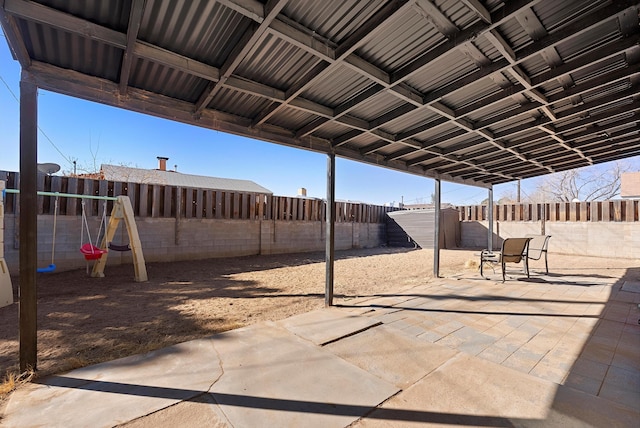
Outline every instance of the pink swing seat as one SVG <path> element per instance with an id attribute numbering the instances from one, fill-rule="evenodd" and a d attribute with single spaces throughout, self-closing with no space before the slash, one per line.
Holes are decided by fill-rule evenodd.
<path id="1" fill-rule="evenodd" d="M 107 253 L 108 251 L 99 248 L 89 243 L 85 243 L 85 244 L 81 246 L 80 251 L 84 256 L 85 260 L 96 260 L 101 258 L 103 254 Z"/>

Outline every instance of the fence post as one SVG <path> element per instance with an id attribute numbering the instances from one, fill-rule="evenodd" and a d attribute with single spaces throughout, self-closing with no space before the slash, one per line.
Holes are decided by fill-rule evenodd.
<path id="1" fill-rule="evenodd" d="M 598 201 L 593 201 L 590 203 L 591 213 L 591 220 L 592 222 L 596 222 L 600 220 L 600 202 Z"/>
<path id="2" fill-rule="evenodd" d="M 612 201 L 613 209 L 613 221 L 618 222 L 622 221 L 622 201 L 618 200 L 614 200 L 616 201 Z"/>
<path id="3" fill-rule="evenodd" d="M 636 221 L 635 220 L 635 211 L 634 209 L 635 201 L 631 200 L 626 200 L 625 202 L 624 200 L 625 206 L 625 221 L 630 222 Z"/>
<path id="4" fill-rule="evenodd" d="M 610 202 L 608 201 L 603 201 L 601 202 L 602 210 L 602 216 L 601 221 L 607 222 L 611 221 L 611 209 Z"/>

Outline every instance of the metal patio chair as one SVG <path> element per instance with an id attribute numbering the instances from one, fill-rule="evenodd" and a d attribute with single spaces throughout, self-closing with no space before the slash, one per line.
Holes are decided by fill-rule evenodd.
<path id="1" fill-rule="evenodd" d="M 480 270 L 481 276 L 483 276 L 483 267 L 485 263 L 501 263 L 503 282 L 506 280 L 505 267 L 506 263 L 518 263 L 523 262 L 524 271 L 529 279 L 529 276 L 527 251 L 529 242 L 532 238 L 528 237 L 524 238 L 507 238 L 503 240 L 502 247 L 500 252 L 492 252 L 488 250 L 483 250 L 481 253 Z"/>
<path id="2" fill-rule="evenodd" d="M 549 272 L 548 267 L 547 252 L 548 244 L 551 235 L 524 235 L 532 240 L 529 243 L 527 253 L 527 259 L 540 260 L 543 254 L 544 255 L 546 274 L 550 273 Z"/>

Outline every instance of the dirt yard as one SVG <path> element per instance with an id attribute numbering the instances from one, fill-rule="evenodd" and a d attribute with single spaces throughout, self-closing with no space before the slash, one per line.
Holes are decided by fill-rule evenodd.
<path id="1" fill-rule="evenodd" d="M 184 262 L 147 264 L 149 282 L 134 283 L 132 265 L 106 267 L 106 278 L 89 278 L 84 270 L 42 274 L 38 278 L 38 376 L 61 372 L 87 365 L 140 353 L 266 320 L 275 320 L 324 307 L 325 267 L 323 252 L 298 254 L 217 259 Z M 335 267 L 335 304 L 357 297 L 400 291 L 433 280 L 433 252 L 429 250 L 412 250 L 392 248 L 338 251 Z M 0 375 L 18 372 L 18 304 L 0 308 Z M 463 250 L 442 250 L 440 276 L 467 275 L 477 276 L 477 251 Z M 623 275 L 630 262 L 592 258 L 577 264 L 572 258 L 553 256 L 550 261 L 551 267 L 596 268 L 594 262 L 615 270 L 611 275 Z M 18 287 L 18 277 L 13 277 L 14 289 Z"/>
<path id="2" fill-rule="evenodd" d="M 42 376 L 150 350 L 266 320 L 276 320 L 324 306 L 325 271 L 324 253 L 304 253 L 270 256 L 257 256 L 168 263 L 147 263 L 149 282 L 134 283 L 133 265 L 107 267 L 104 278 L 89 278 L 84 270 L 38 274 L 38 374 Z M 335 301 L 407 288 L 433 278 L 433 252 L 425 250 L 410 251 L 393 247 L 337 252 L 335 268 Z M 18 368 L 18 303 L 0 309 L 0 376 Z M 448 251 L 442 261 L 441 273 L 464 269 L 465 260 L 474 257 L 470 251 Z M 14 288 L 18 287 L 18 277 L 12 277 Z"/>

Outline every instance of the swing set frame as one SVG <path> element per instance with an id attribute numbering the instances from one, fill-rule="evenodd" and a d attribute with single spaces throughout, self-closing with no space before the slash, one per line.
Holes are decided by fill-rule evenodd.
<path id="1" fill-rule="evenodd" d="M 37 191 L 38 196 L 62 197 L 108 201 L 114 202 L 110 218 L 99 248 L 100 257 L 91 258 L 95 261 L 90 277 L 104 277 L 104 271 L 108 257 L 108 248 L 118 228 L 120 221 L 124 220 L 129 239 L 129 246 L 133 258 L 135 282 L 146 282 L 148 279 L 144 257 L 132 206 L 128 196 L 120 196 L 116 197 L 85 195 L 55 192 Z M 17 194 L 21 192 L 17 189 L 5 189 L 5 182 L 0 180 L 0 190 L 3 194 L 0 200 L 0 307 L 13 304 L 13 294 L 10 276 L 4 257 L 4 193 Z M 49 267 L 40 269 L 41 272 L 51 272 L 54 265 L 52 249 L 52 262 Z M 58 212 L 53 212 L 55 217 Z"/>

